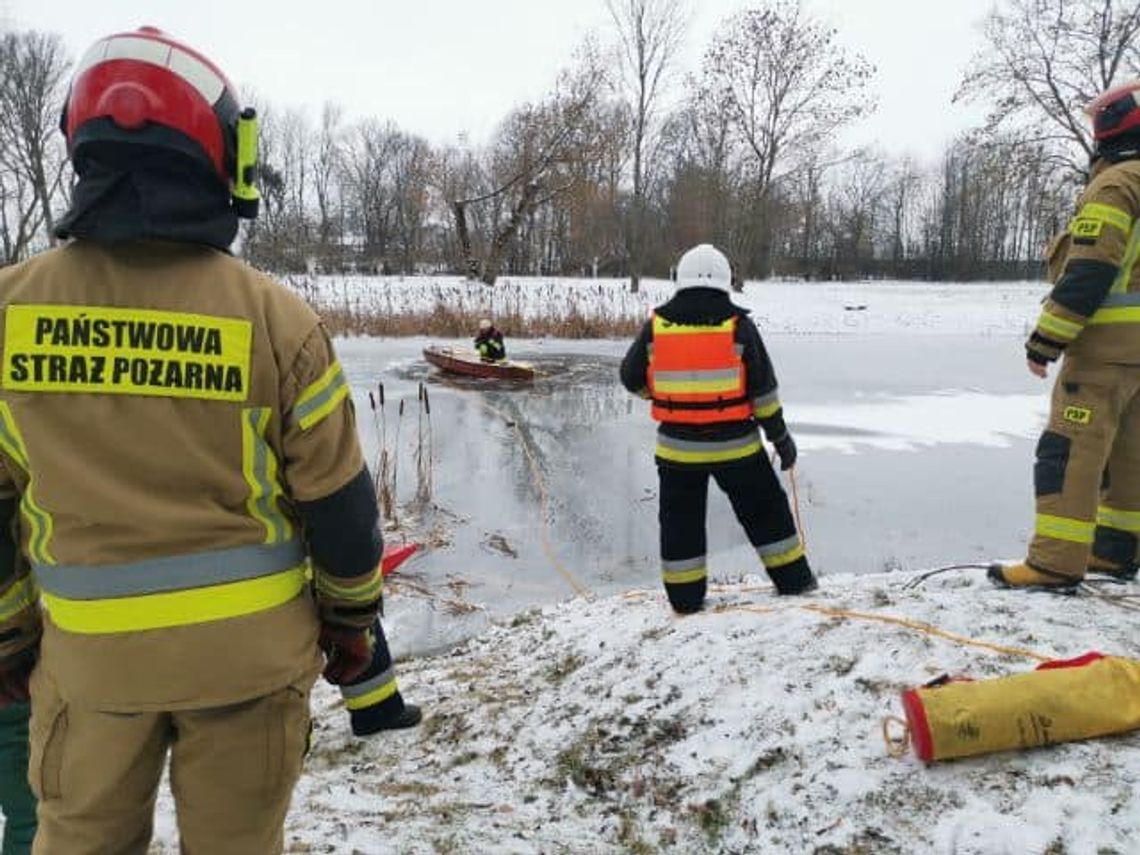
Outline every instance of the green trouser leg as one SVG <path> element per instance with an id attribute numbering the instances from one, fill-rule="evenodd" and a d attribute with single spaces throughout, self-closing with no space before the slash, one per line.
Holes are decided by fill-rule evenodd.
<path id="1" fill-rule="evenodd" d="M 36 802 L 28 784 L 28 722 L 31 708 L 25 703 L 0 708 L 0 808 L 4 816 L 4 831 L 2 855 L 26 855 L 30 852 L 36 829 Z"/>

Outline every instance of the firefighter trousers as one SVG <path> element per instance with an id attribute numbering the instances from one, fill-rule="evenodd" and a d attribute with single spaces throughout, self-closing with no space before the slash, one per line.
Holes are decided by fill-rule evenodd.
<path id="1" fill-rule="evenodd" d="M 28 785 L 28 723 L 30 712 L 28 704 L 18 703 L 0 708 L 0 808 L 4 816 L 3 844 L 0 855 L 26 855 L 32 851 L 32 843 L 36 828 L 36 801 Z"/>
<path id="2" fill-rule="evenodd" d="M 658 462 L 660 540 L 663 581 L 668 598 L 675 611 L 685 613 L 700 610 L 708 588 L 706 524 L 708 485 L 710 475 L 727 495 L 736 516 L 779 593 L 798 593 L 813 581 L 786 495 L 767 457 L 759 453 L 730 464 L 682 467 Z"/>
<path id="3" fill-rule="evenodd" d="M 1137 564 L 1140 532 L 1140 366 L 1108 365 L 1066 358 L 1054 386 L 1049 423 L 1038 442 L 1034 475 L 1036 499 L 1035 532 L 1028 549 L 1028 563 L 1033 567 L 1078 579 L 1084 576 L 1092 554 L 1099 564 L 1121 572 Z"/>
<path id="4" fill-rule="evenodd" d="M 168 753 L 170 757 L 170 785 L 174 798 L 182 852 L 186 855 L 269 855 L 282 852 L 284 820 L 308 744 L 311 677 L 263 697 L 219 708 L 165 712 L 113 713 L 65 703 L 45 669 L 37 668 L 32 681 L 30 782 L 39 800 L 39 827 L 33 851 L 37 855 L 145 855 L 152 833 L 156 797 Z"/>

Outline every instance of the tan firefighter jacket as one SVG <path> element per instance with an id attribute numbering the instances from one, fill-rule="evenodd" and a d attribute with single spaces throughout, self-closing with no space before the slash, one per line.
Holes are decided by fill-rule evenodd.
<path id="1" fill-rule="evenodd" d="M 293 502 L 327 497 L 360 473 L 363 465 L 347 383 L 317 316 L 299 298 L 238 260 L 212 249 L 186 244 L 148 242 L 114 245 L 77 241 L 0 272 L 0 497 L 18 495 L 21 542 L 45 612 L 41 659 L 65 699 L 123 711 L 214 706 L 266 694 L 320 668 L 317 614 L 309 592 L 311 573 Z M 33 582 L 16 572 L 0 593 L 0 626 L 28 627 L 36 609 Z"/>
<path id="2" fill-rule="evenodd" d="M 1041 362 L 1054 360 L 1062 353 L 1099 362 L 1122 364 L 1140 364 L 1140 220 L 1140 161 L 1130 160 L 1114 163 L 1099 159 L 1077 205 L 1076 213 L 1065 231 L 1054 238 L 1048 251 L 1049 273 L 1054 285 L 1027 346 L 1030 359 Z"/>

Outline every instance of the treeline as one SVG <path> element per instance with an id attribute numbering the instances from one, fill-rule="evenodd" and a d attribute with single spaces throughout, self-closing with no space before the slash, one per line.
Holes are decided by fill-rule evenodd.
<path id="1" fill-rule="evenodd" d="M 994 108 L 986 125 L 951 142 L 937 163 L 920 163 L 872 149 L 845 151 L 835 145 L 838 133 L 874 110 L 874 68 L 842 45 L 836 30 L 807 14 L 795 0 L 774 0 L 726 19 L 706 47 L 700 68 L 685 75 L 676 65 L 689 20 L 684 0 L 607 0 L 612 19 L 609 46 L 585 43 L 543 99 L 512 109 L 486 144 L 436 145 L 388 121 L 350 118 L 331 102 L 318 110 L 255 102 L 261 116 L 262 216 L 243 233 L 242 252 L 254 263 L 279 272 L 464 273 L 492 284 L 501 274 L 596 275 L 667 276 L 680 250 L 706 240 L 726 248 L 741 279 L 775 275 L 820 278 L 880 277 L 955 280 L 1035 277 L 1042 272 L 1041 253 L 1050 235 L 1067 221 L 1091 148 L 1080 109 L 1091 96 L 1140 68 L 1132 45 L 1140 25 L 1140 3 L 1109 0 L 1004 0 L 987 19 L 984 45 L 962 82 L 958 98 L 982 100 Z M 68 67 L 57 37 L 10 32 L 0 45 L 0 238 L 5 261 L 20 259 L 46 243 L 51 221 L 65 205 L 69 182 L 55 125 Z"/>

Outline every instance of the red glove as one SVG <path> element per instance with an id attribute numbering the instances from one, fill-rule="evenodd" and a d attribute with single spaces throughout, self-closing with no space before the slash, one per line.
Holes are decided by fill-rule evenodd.
<path id="1" fill-rule="evenodd" d="M 372 661 L 374 644 L 374 638 L 371 628 L 359 629 L 322 623 L 318 643 L 326 655 L 326 665 L 322 675 L 328 682 L 337 685 L 350 684 L 368 668 Z"/>
<path id="2" fill-rule="evenodd" d="M 19 703 L 26 702 L 30 699 L 29 686 L 29 679 L 36 663 L 36 650 L 28 650 L 8 661 L 0 672 L 0 708 Z"/>

